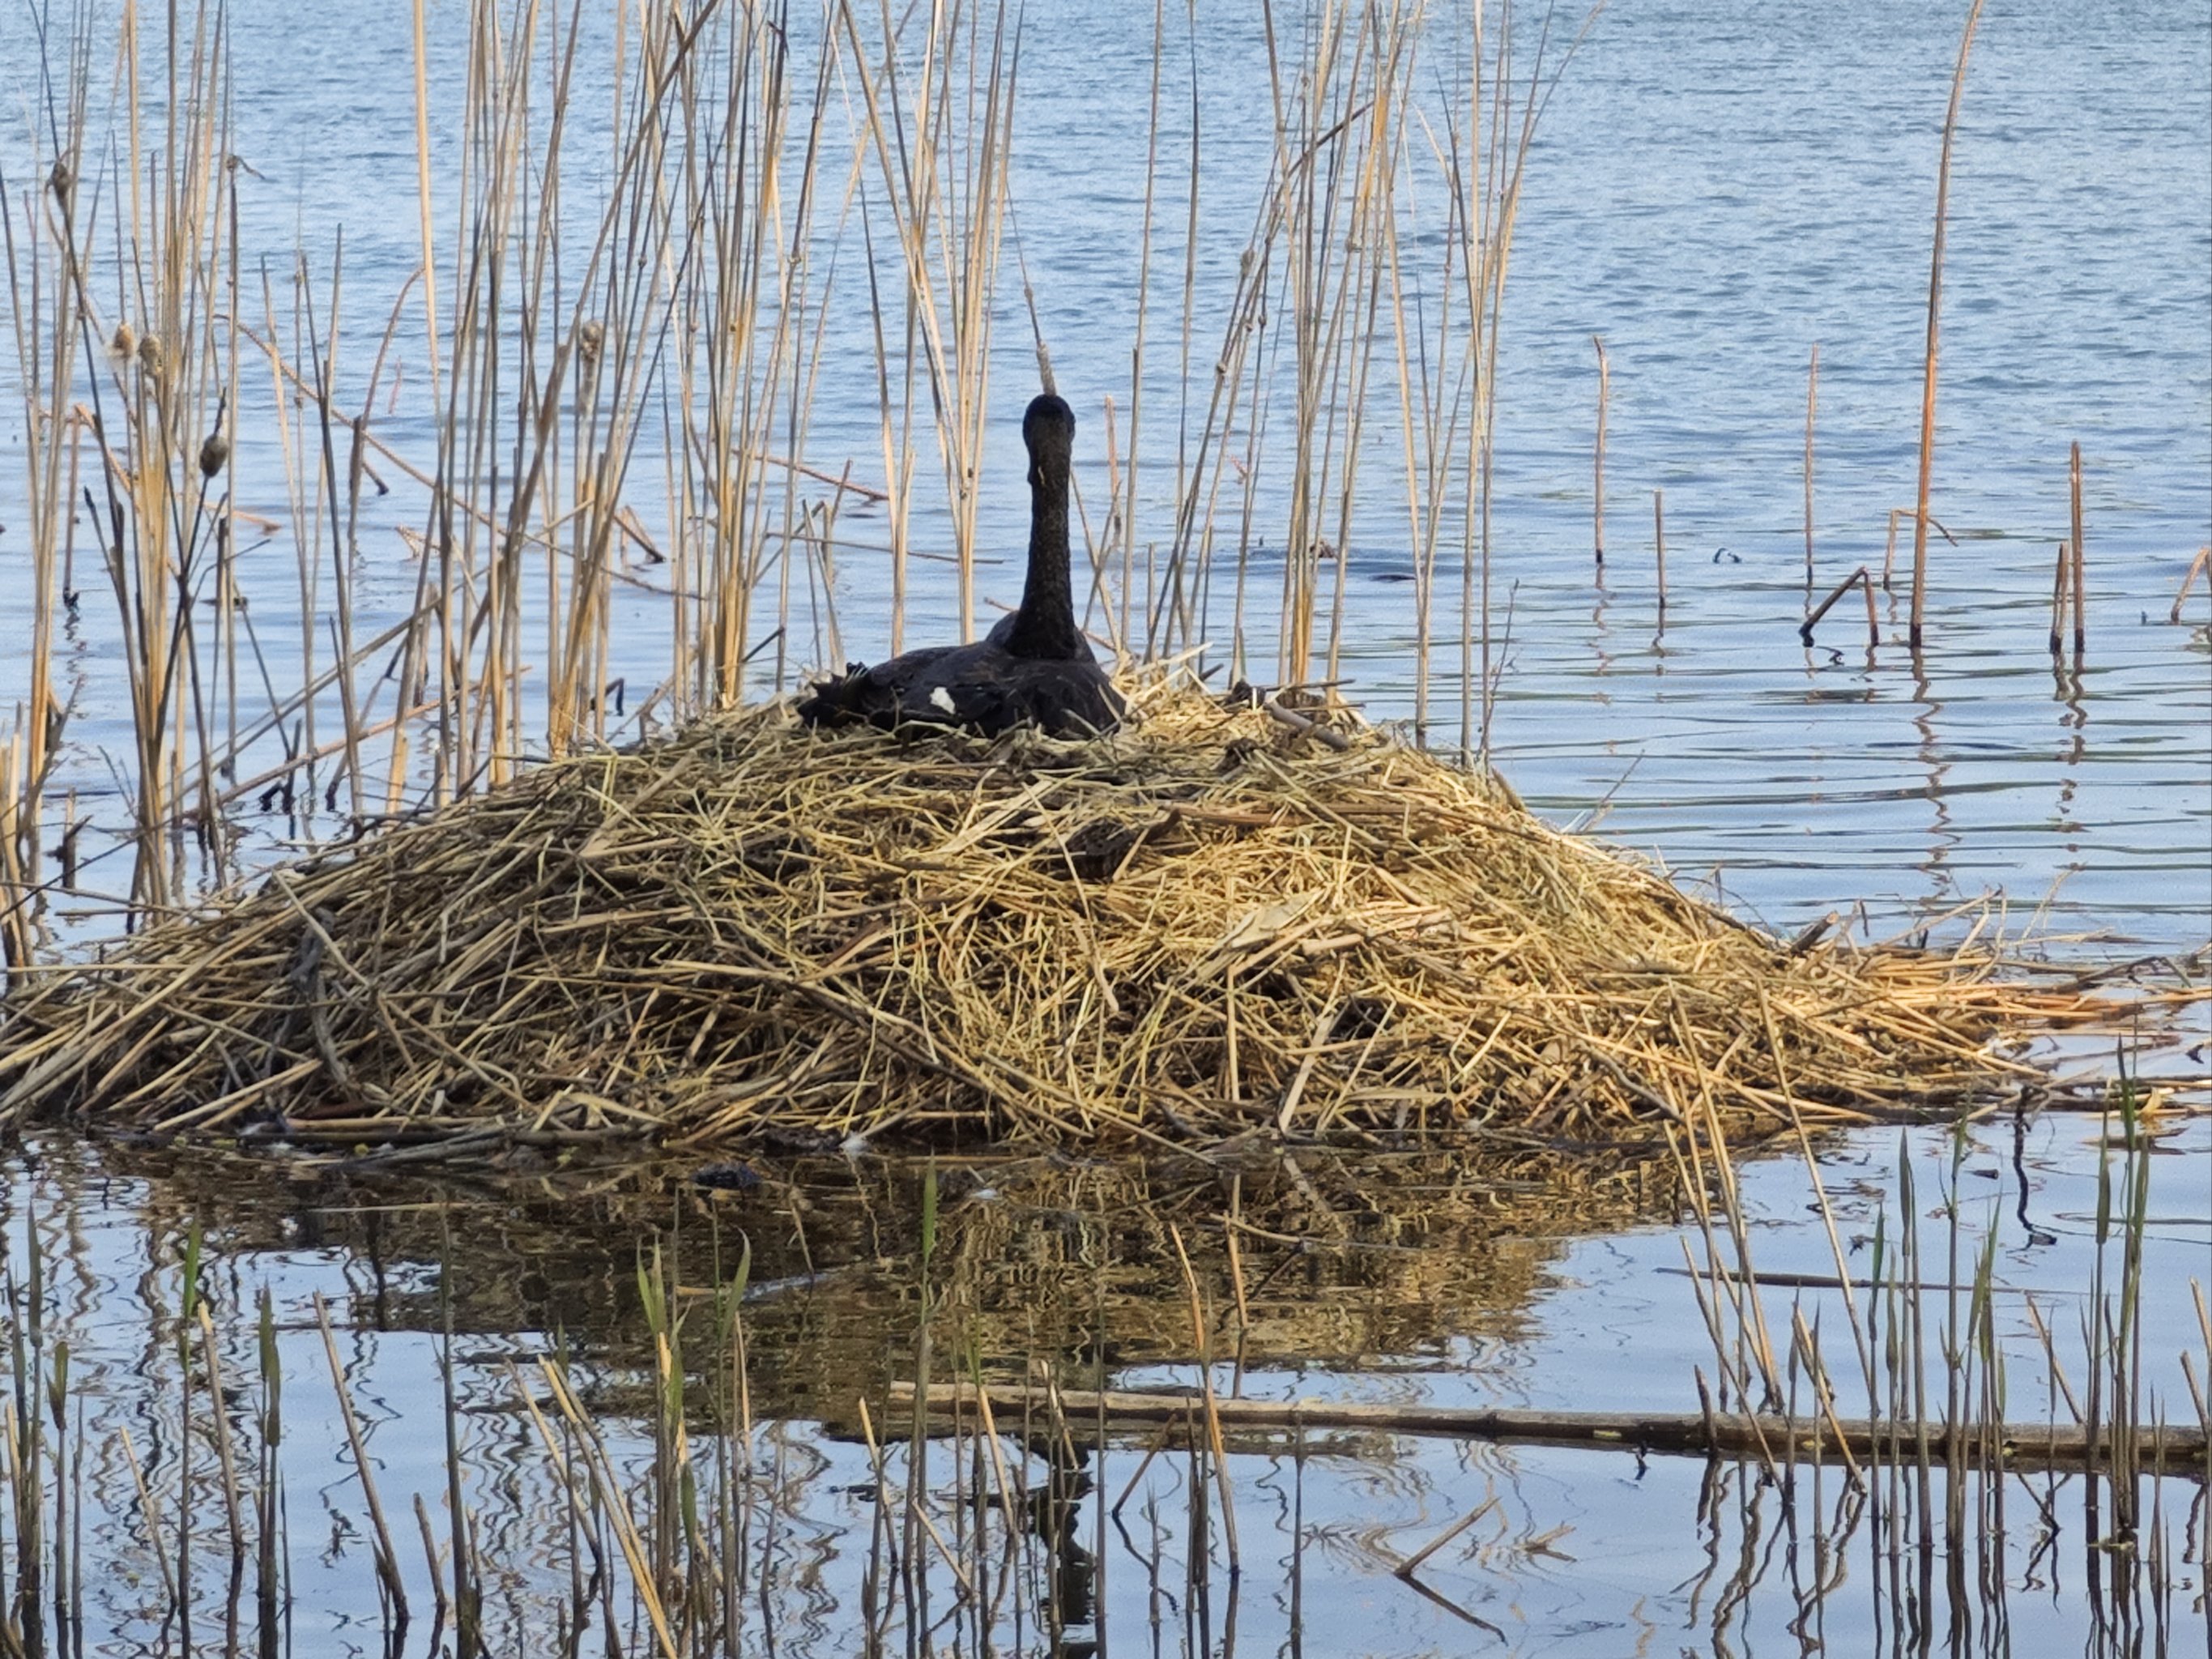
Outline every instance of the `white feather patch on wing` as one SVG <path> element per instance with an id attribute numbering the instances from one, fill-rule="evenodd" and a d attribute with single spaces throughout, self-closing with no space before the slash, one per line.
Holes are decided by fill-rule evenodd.
<path id="1" fill-rule="evenodd" d="M 932 691 L 929 700 L 932 706 L 948 714 L 956 714 L 957 710 L 953 698 L 945 687 L 939 686 Z"/>

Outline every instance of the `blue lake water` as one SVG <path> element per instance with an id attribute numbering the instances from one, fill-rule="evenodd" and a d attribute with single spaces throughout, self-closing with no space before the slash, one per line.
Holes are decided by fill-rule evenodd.
<path id="1" fill-rule="evenodd" d="M 1806 649 L 1802 453 L 1807 368 L 1820 348 L 1814 539 L 1818 592 L 1867 562 L 1913 495 L 1930 234 L 1943 110 L 1965 8 L 1618 3 L 1589 30 L 1547 105 L 1528 171 L 1505 299 L 1493 511 L 1498 763 L 1533 805 L 1672 866 L 1784 932 L 1834 910 L 1882 936 L 1995 891 L 2008 924 L 2069 959 L 2181 953 L 2212 931 L 2212 597 L 2200 586 L 2179 625 L 2164 620 L 2191 555 L 2212 539 L 2212 17 L 2202 6 L 1992 3 L 1968 76 L 1950 187 L 1928 648 L 1916 665 L 1901 645 L 1903 589 L 1879 602 L 1883 643 L 1869 650 L 1854 595 Z M 1703 1465 L 1380 1437 L 1315 1456 L 1234 1457 L 1249 1559 L 1267 1561 L 1242 1609 L 1248 1651 L 1798 1651 L 1815 1545 L 1762 1508 L 1755 1475 L 1701 1492 Z M 1154 62 L 1147 12 L 1033 4 L 1028 10 L 1012 176 L 1014 228 L 994 309 L 980 546 L 1024 544 L 1018 410 L 1036 384 L 1013 250 L 1025 259 L 1061 389 L 1082 418 L 1078 483 L 1097 520 L 1107 493 L 1104 399 L 1127 433 Z M 1507 1235 L 1508 1288 L 1387 1309 L 1325 1285 L 1315 1299 L 1345 1308 L 1342 1351 L 1254 1374 L 1253 1391 L 1686 1410 L 1708 1358 L 1674 1229 Z M 435 1267 L 410 1240 L 319 1237 L 312 1202 L 223 1240 L 214 1268 L 230 1371 L 250 1371 L 249 1307 L 265 1281 L 285 1318 L 296 1455 L 289 1464 L 300 1651 L 376 1650 L 376 1595 L 307 1292 L 331 1297 L 392 1508 L 443 1491 L 434 1343 L 423 1320 Z M 295 256 L 326 272 L 343 237 L 343 383 L 356 387 L 416 258 L 411 72 L 404 19 L 359 5 L 231 11 L 240 210 L 249 265 L 265 260 L 282 308 Z M 46 1233 L 90 1422 L 100 1431 L 94 1586 L 118 1654 L 149 1639 L 155 1570 L 117 1447 L 126 1425 L 161 1478 L 161 1401 L 179 1217 L 219 1207 L 206 1182 L 164 1185 L 64 1142 L 10 1166 L 4 1194 L 19 1265 L 28 1214 Z M 1265 181 L 1271 145 L 1259 20 L 1243 9 L 1164 16 L 1164 88 L 1134 545 L 1170 538 L 1185 390 L 1200 397 Z M 1382 397 L 1364 436 L 1352 533 L 1344 549 L 1346 695 L 1385 720 L 1410 718 L 1414 675 L 1412 563 L 1395 412 Z M 2089 1125 L 2033 1125 L 2030 1157 L 2009 1163 L 2008 1130 L 1978 1131 L 1973 1221 L 2002 1227 L 2007 1294 L 2079 1301 L 2094 1204 Z M 785 1400 L 771 1455 L 794 1472 L 789 1651 L 850 1651 L 853 1563 L 868 1529 L 866 1460 Z M 466 1366 L 486 1492 L 516 1568 L 508 1613 L 559 1589 L 533 1443 L 514 1424 L 508 1356 L 528 1358 L 552 1330 L 488 1322 Z M 805 459 L 830 474 L 882 472 L 865 257 L 854 217 L 824 234 L 831 305 Z M 2158 1163 L 2147 1366 L 2178 1416 L 2177 1355 L 2200 1352 L 2187 1285 L 2212 1279 L 2202 1119 Z M 117 623 L 94 571 L 69 639 L 76 708 L 56 794 L 112 832 L 125 820 L 112 760 L 129 751 Z M 2096 1622 L 2076 1536 L 2042 1562 L 2015 1553 L 2014 1623 L 1978 1626 L 1958 1651 L 2124 1651 Z M 46 174 L 30 21 L 0 15 L 0 156 L 11 213 Z M 412 601 L 416 567 L 398 536 L 422 521 L 420 495 L 399 480 L 362 524 L 356 626 L 387 626 Z M 2088 648 L 2078 678 L 2057 674 L 2045 651 L 2054 544 L 2068 530 L 2068 446 L 2083 451 Z M 841 518 L 838 621 L 848 653 L 879 656 L 889 636 L 882 515 L 849 506 Z M 13 335 L 0 340 L 0 633 L 21 638 L 29 590 L 18 522 L 22 422 Z M 1821 1272 L 1801 1170 L 1760 1165 L 1749 1194 L 1764 1267 Z M 1832 1651 L 1913 1651 L 1869 1587 L 1866 1534 L 1844 1532 L 1849 1572 L 1820 1611 Z M 297 672 L 301 620 L 289 534 L 240 561 L 273 672 Z M 1109 1563 L 1116 1647 L 1165 1620 L 1159 1651 L 1221 1650 L 1161 1600 L 1134 1548 Z M 649 687 L 666 669 L 666 603 L 655 570 L 619 592 L 613 669 Z M 1390 1577 L 1389 1560 L 1498 1497 L 1497 1521 L 1437 1559 L 1432 1577 L 1503 1644 Z M 282 517 L 284 464 L 249 380 L 233 476 L 241 504 Z M 456 155 L 465 9 L 433 8 L 434 107 L 441 178 Z M 419 316 L 397 333 L 399 392 L 375 430 L 403 453 L 428 455 Z M 1831 1185 L 1854 1183 L 1855 1232 L 1892 1190 L 1895 1145 L 1873 1135 L 1837 1143 Z M 1611 363 L 1602 580 L 1591 559 L 1594 334 Z M 1249 661 L 1264 678 L 1282 505 L 1262 492 Z M 957 630 L 951 568 L 917 565 L 906 637 Z M 1178 363 L 1194 81 L 1200 166 L 1188 383 Z M 2166 1516 L 2177 1553 L 2197 1539 L 2178 1605 L 2203 1620 L 2202 1488 Z M 1435 646 L 1432 738 L 1458 743 L 1459 641 Z M 2008 1301 L 2004 1335 L 2039 1415 L 2047 1403 L 2039 1349 Z M 1127 1380 L 1188 1379 L 1178 1336 L 1126 1366 Z M 604 131 L 605 70 L 585 48 L 579 130 Z M 518 1200 L 459 1206 L 459 1225 L 521 1231 Z M 1410 193 L 1410 246 L 1434 250 L 1434 179 Z M 942 494 L 918 494 L 916 546 L 949 545 Z M 1656 603 L 1651 492 L 1664 490 L 1668 604 Z M 985 599 L 1010 603 L 1019 586 L 1012 556 L 984 563 Z M 663 512 L 650 442 L 635 469 L 639 513 Z M 792 642 L 784 684 L 830 653 L 819 632 Z M 571 174 L 575 211 L 595 212 L 605 166 Z M 131 311 L 110 274 L 94 288 L 103 330 Z M 593 1283 L 635 1269 L 627 1239 L 601 1253 Z M 799 1316 L 775 1334 L 790 1356 L 824 1334 Z M 258 851 L 337 822 L 258 826 Z M 1275 1565 L 1305 1551 L 1299 1618 Z M 24 690 L 17 653 L 0 653 L 0 707 Z M 1439 24 L 1436 72 L 1451 73 L 1465 40 Z M 610 1407 L 625 1468 L 648 1455 Z M 1115 1453 L 1103 1483 L 1119 1488 L 1139 1453 Z M 1156 1472 L 1159 1513 L 1190 1495 Z"/>

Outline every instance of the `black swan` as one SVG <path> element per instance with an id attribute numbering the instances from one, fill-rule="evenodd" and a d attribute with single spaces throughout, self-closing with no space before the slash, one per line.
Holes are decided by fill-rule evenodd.
<path id="1" fill-rule="evenodd" d="M 975 643 L 914 650 L 872 667 L 852 664 L 843 675 L 815 684 L 797 712 L 809 725 L 832 726 L 864 722 L 886 729 L 910 722 L 958 726 L 995 736 L 1026 721 L 1058 735 L 1081 736 L 1110 731 L 1126 709 L 1078 627 L 1072 599 L 1068 513 L 1074 416 L 1067 403 L 1048 392 L 1032 400 L 1024 414 L 1023 431 L 1030 458 L 1032 519 L 1026 584 L 1021 605 Z"/>

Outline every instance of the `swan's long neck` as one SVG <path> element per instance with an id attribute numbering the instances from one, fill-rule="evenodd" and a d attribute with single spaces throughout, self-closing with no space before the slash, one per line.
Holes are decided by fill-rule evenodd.
<path id="1" fill-rule="evenodd" d="M 1025 591 L 1006 649 L 1017 656 L 1048 659 L 1070 658 L 1083 654 L 1085 646 L 1074 617 L 1071 587 L 1068 503 L 1071 467 L 1067 453 L 1056 442 L 1046 441 L 1034 453 L 1031 479 L 1032 519 Z"/>

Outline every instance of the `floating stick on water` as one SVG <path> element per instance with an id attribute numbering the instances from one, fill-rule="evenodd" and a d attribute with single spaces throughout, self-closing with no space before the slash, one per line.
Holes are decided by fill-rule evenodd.
<path id="1" fill-rule="evenodd" d="M 1223 1428 L 1248 1431 L 1304 1428 L 1422 1435 L 1467 1440 L 1522 1441 L 1638 1453 L 1751 1457 L 1780 1447 L 1795 1461 L 1845 1449 L 1869 1461 L 1893 1456 L 1896 1424 L 1889 1420 L 1713 1411 L 1676 1413 L 1438 1407 L 1305 1398 L 1293 1401 L 1215 1400 L 1211 1409 Z M 2026 1421 L 2006 1425 L 2000 1443 L 2002 1465 L 2008 1468 L 2072 1470 L 2111 1467 L 2113 1449 L 2082 1426 Z M 1188 1433 L 1197 1398 L 1187 1393 L 1130 1389 L 1098 1392 L 1060 1390 L 1060 1406 L 1072 1416 L 1103 1416 L 1120 1432 L 1158 1425 Z M 936 1415 L 987 1399 L 1003 1415 L 1030 1404 L 1035 1391 L 1018 1384 L 980 1384 L 966 1381 L 922 1387 L 894 1378 L 888 1391 L 894 1408 L 917 1405 Z M 2160 1426 L 2154 1437 L 2175 1465 L 2203 1457 L 2206 1437 L 2203 1428 L 2186 1424 Z M 1980 1449 L 1971 1428 L 1938 1419 L 1928 1425 L 1931 1450 L 1943 1451 L 1956 1443 L 1971 1465 Z"/>

